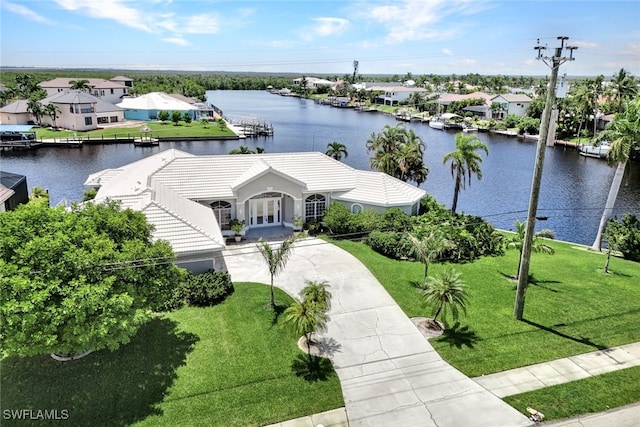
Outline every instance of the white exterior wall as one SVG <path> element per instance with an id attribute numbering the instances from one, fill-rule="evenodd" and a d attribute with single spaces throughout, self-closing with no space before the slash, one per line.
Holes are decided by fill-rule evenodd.
<path id="1" fill-rule="evenodd" d="M 0 123 L 6 125 L 26 125 L 30 121 L 36 121 L 32 119 L 29 113 L 17 113 L 19 114 L 11 113 L 6 113 L 2 112 L 4 113 L 0 113 Z"/>

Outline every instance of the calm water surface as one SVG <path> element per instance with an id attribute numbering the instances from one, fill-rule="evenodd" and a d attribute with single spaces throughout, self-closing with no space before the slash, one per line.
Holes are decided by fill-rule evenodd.
<path id="1" fill-rule="evenodd" d="M 236 141 L 210 141 L 163 143 L 158 147 L 136 147 L 132 145 L 99 145 L 85 146 L 79 149 L 43 148 L 29 152 L 2 152 L 0 162 L 2 170 L 26 175 L 30 189 L 35 186 L 48 187 L 53 204 L 63 199 L 78 200 L 82 199 L 83 183 L 89 174 L 135 161 L 168 148 L 175 148 L 195 154 L 224 154 L 239 146 L 264 147 L 267 152 L 325 151 L 328 143 L 338 141 L 346 145 L 350 155 L 343 162 L 356 168 L 369 169 L 369 157 L 364 144 L 373 131 L 379 133 L 386 124 L 395 125 L 396 121 L 389 116 L 321 106 L 311 101 L 275 95 L 259 91 L 213 91 L 207 93 L 210 102 L 222 109 L 227 116 L 251 116 L 272 124 L 275 130 L 274 136 Z M 549 147 L 546 154 L 538 214 L 550 219 L 537 222 L 537 229 L 549 228 L 555 231 L 557 239 L 589 244 L 593 241 L 614 171 L 601 160 L 582 157 L 576 151 L 559 147 Z M 478 134 L 479 138 L 489 145 L 489 154 L 482 163 L 483 179 L 473 181 L 459 196 L 458 210 L 484 217 L 499 228 L 512 229 L 515 218 L 525 220 L 527 210 L 536 148 L 535 143 L 501 136 Z M 425 161 L 431 172 L 422 187 L 441 203 L 450 206 L 453 193 L 453 183 L 448 166 L 442 164 L 443 156 L 454 149 L 454 133 L 434 130 L 422 123 L 407 123 L 426 142 Z M 632 213 L 640 216 L 640 165 L 636 163 L 627 169 L 616 205 L 615 214 Z"/>

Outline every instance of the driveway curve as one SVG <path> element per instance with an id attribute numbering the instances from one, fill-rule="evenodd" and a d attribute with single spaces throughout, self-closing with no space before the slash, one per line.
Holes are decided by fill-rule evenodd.
<path id="1" fill-rule="evenodd" d="M 445 362 L 421 334 L 377 280 L 361 262 L 347 252 L 331 244 L 315 238 L 296 241 L 292 255 L 284 270 L 274 281 L 277 286 L 296 298 L 307 280 L 328 282 L 333 298 L 327 330 L 321 337 L 331 350 L 331 358 L 341 383 L 349 426 L 386 426 L 489 427 L 528 426 L 534 423 L 484 388 Z M 270 279 L 266 265 L 254 243 L 229 247 L 224 253 L 224 259 L 233 281 L 248 281 L 269 283 Z"/>

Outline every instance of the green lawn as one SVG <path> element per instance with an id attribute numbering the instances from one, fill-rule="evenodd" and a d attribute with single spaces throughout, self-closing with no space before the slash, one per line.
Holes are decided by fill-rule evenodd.
<path id="1" fill-rule="evenodd" d="M 113 352 L 100 351 L 78 361 L 62 363 L 45 356 L 25 358 L 10 357 L 1 361 L 1 409 L 68 410 L 69 416 L 68 425 L 114 426 L 118 425 L 158 426 L 198 425 L 215 426 L 242 426 L 267 424 L 344 406 L 339 380 L 327 359 L 316 359 L 310 369 L 305 354 L 297 348 L 296 339 L 279 327 L 272 311 L 266 309 L 269 299 L 269 286 L 249 283 L 237 283 L 235 292 L 222 304 L 206 308 L 185 308 L 155 319 L 143 327 L 130 343 Z M 292 301 L 285 293 L 276 289 L 278 302 L 284 305 Z M 41 421 L 33 421 L 33 425 L 46 425 Z"/>
<path id="2" fill-rule="evenodd" d="M 567 418 L 582 414 L 600 412 L 640 401 L 640 367 L 633 367 L 622 370 L 596 376 L 504 398 L 506 402 L 528 415 L 525 408 L 532 407 L 545 414 L 545 420 Z"/>
<path id="3" fill-rule="evenodd" d="M 217 123 L 211 123 L 204 125 L 200 122 L 193 122 L 189 124 L 181 121 L 177 126 L 170 122 L 161 123 L 159 122 L 147 122 L 146 124 L 152 131 L 146 135 L 154 137 L 201 137 L 205 136 L 216 137 L 223 137 L 236 136 L 229 128 L 220 129 Z M 70 138 L 76 135 L 82 138 L 107 138 L 112 139 L 116 137 L 121 138 L 131 138 L 143 135 L 140 131 L 142 125 L 133 127 L 112 127 L 83 132 L 78 131 L 76 132 L 65 130 L 54 130 L 47 128 L 36 128 L 36 135 L 37 139 L 46 138 Z"/>
<path id="4" fill-rule="evenodd" d="M 444 359 L 471 377 L 477 376 L 632 342 L 640 341 L 638 322 L 640 315 L 640 264 L 612 257 L 609 275 L 602 272 L 606 255 L 588 251 L 570 244 L 551 241 L 550 245 L 556 249 L 556 255 L 533 254 L 530 271 L 534 282 L 527 288 L 524 321 L 518 321 L 513 318 L 516 283 L 509 277 L 515 275 L 518 263 L 518 251 L 508 251 L 504 257 L 483 258 L 472 263 L 453 265 L 461 273 L 471 295 L 467 314 L 458 325 L 452 325 L 450 319 L 447 333 L 431 342 Z M 364 244 L 338 240 L 335 244 L 351 252 L 369 268 L 409 317 L 431 315 L 421 305 L 419 297 L 412 283 L 421 280 L 423 271 L 422 263 L 391 260 L 376 253 Z M 443 269 L 443 264 L 433 264 L 428 272 L 435 276 Z"/>

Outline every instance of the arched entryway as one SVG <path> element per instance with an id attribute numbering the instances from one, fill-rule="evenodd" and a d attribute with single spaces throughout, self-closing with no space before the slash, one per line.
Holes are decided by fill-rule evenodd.
<path id="1" fill-rule="evenodd" d="M 278 225 L 282 224 L 282 201 L 283 197 L 282 193 L 274 192 L 264 192 L 249 199 L 249 210 L 248 214 L 250 227 L 262 227 Z"/>

